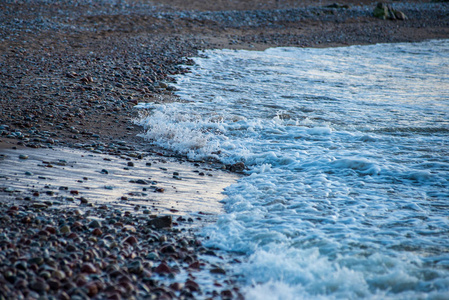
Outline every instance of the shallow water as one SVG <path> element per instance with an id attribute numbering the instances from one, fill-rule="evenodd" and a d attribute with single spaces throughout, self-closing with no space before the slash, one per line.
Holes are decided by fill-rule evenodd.
<path id="1" fill-rule="evenodd" d="M 207 245 L 246 255 L 243 263 L 235 266 L 233 271 L 241 276 L 248 299 L 352 299 L 356 298 L 383 299 L 444 299 L 449 297 L 449 40 L 409 44 L 386 44 L 323 49 L 275 48 L 260 52 L 221 50 L 204 52 L 205 58 L 195 58 L 196 65 L 189 74 L 177 78 L 178 95 L 189 102 L 162 105 L 142 104 L 150 113 L 138 122 L 149 129 L 145 136 L 154 143 L 194 158 L 212 157 L 227 163 L 244 162 L 248 167 L 248 176 L 227 188 L 223 202 L 227 213 L 221 216 L 217 223 L 204 229 Z"/>
<path id="2" fill-rule="evenodd" d="M 80 198 L 82 197 L 95 206 L 107 204 L 121 210 L 128 210 L 137 213 L 145 211 L 155 215 L 167 215 L 193 217 L 198 217 L 205 222 L 212 222 L 224 209 L 216 202 L 224 198 L 222 192 L 225 187 L 236 181 L 238 176 L 210 169 L 203 166 L 196 167 L 188 163 L 179 163 L 156 157 L 146 157 L 142 159 L 132 158 L 125 159 L 115 156 L 61 148 L 55 149 L 22 149 L 18 150 L 6 149 L 0 151 L 0 185 L 3 200 L 15 203 L 46 202 L 62 209 L 66 207 L 80 207 Z M 27 155 L 28 159 L 20 159 L 19 155 Z M 194 225 L 204 225 L 203 222 L 196 221 Z M 26 197 L 31 198 L 24 201 Z M 131 162 L 132 166 L 127 165 Z"/>

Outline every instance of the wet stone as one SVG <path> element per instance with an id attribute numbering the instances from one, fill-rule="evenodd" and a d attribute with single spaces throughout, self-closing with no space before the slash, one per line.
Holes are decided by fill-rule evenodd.
<path id="1" fill-rule="evenodd" d="M 164 217 L 160 217 L 152 219 L 148 221 L 147 225 L 150 226 L 154 227 L 156 229 L 166 228 L 170 228 L 172 225 L 172 217 L 170 216 L 162 216 Z"/>
<path id="2" fill-rule="evenodd" d="M 127 265 L 129 272 L 135 274 L 141 274 L 143 270 L 143 266 L 141 261 L 140 260 L 136 260 Z"/>
<path id="3" fill-rule="evenodd" d="M 50 288 L 48 284 L 43 280 L 39 278 L 37 278 L 37 279 L 31 282 L 30 281 L 29 287 L 33 290 L 40 293 L 48 291 Z"/>
<path id="4" fill-rule="evenodd" d="M 91 228 L 100 228 L 102 226 L 100 221 L 96 220 L 94 220 L 90 222 L 88 226 Z"/>

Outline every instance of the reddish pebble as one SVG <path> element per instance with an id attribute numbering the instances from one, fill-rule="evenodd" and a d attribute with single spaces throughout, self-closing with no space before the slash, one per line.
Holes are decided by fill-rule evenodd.
<path id="1" fill-rule="evenodd" d="M 97 271 L 96 267 L 94 265 L 90 263 L 86 263 L 84 264 L 83 264 L 81 268 L 81 272 L 87 273 L 90 274 L 96 273 Z"/>
<path id="2" fill-rule="evenodd" d="M 155 272 L 161 274 L 169 274 L 173 273 L 172 269 L 165 263 L 163 261 L 159 266 L 154 269 Z"/>
<path id="3" fill-rule="evenodd" d="M 183 288 L 183 284 L 182 284 L 178 282 L 174 282 L 176 283 L 172 283 L 170 286 L 171 289 L 175 291 L 179 291 Z"/>
<path id="4" fill-rule="evenodd" d="M 103 233 L 101 229 L 97 228 L 95 228 L 92 232 L 93 235 L 97 236 L 101 236 Z"/>
<path id="5" fill-rule="evenodd" d="M 54 234 L 56 233 L 56 229 L 54 227 L 50 226 L 46 226 L 44 230 L 50 233 L 50 234 Z"/>
<path id="6" fill-rule="evenodd" d="M 196 292 L 200 290 L 199 285 L 195 282 L 192 280 L 188 279 L 185 284 L 185 287 L 189 289 L 192 292 Z"/>
<path id="7" fill-rule="evenodd" d="M 83 225 L 81 222 L 77 221 L 75 221 L 72 225 L 72 227 L 82 227 Z"/>
<path id="8" fill-rule="evenodd" d="M 200 262 L 198 261 L 194 261 L 196 262 L 191 263 L 188 268 L 191 269 L 200 269 Z"/>
<path id="9" fill-rule="evenodd" d="M 77 234 L 73 232 L 71 233 L 67 236 L 67 238 L 74 239 L 79 237 L 78 234 Z"/>
<path id="10" fill-rule="evenodd" d="M 115 293 L 109 295 L 107 299 L 110 300 L 121 300 L 122 298 L 119 293 L 115 292 Z"/>
<path id="11" fill-rule="evenodd" d="M 71 189 L 70 194 L 77 195 L 80 193 L 76 190 L 72 190 Z"/>
<path id="12" fill-rule="evenodd" d="M 130 236 L 126 238 L 123 242 L 123 243 L 127 243 L 131 245 L 137 244 L 138 242 L 137 238 L 133 236 Z"/>
<path id="13" fill-rule="evenodd" d="M 96 283 L 94 282 L 90 282 L 86 284 L 85 287 L 87 290 L 87 294 L 89 297 L 93 297 L 97 295 L 98 293 L 98 287 Z"/>

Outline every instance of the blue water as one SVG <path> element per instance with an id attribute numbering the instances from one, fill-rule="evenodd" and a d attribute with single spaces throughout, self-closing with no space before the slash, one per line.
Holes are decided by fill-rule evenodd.
<path id="1" fill-rule="evenodd" d="M 141 104 L 148 112 L 138 122 L 146 127 L 145 137 L 151 142 L 194 158 L 215 158 L 227 163 L 244 162 L 248 168 L 246 177 L 226 189 L 226 197 L 223 202 L 226 212 L 215 224 L 203 229 L 206 245 L 244 255 L 244 262 L 231 267 L 234 273 L 240 275 L 246 298 L 252 299 L 449 299 L 449 40 L 409 44 L 384 44 L 323 49 L 275 48 L 261 52 L 221 50 L 206 51 L 203 58 L 196 58 L 190 74 L 177 77 L 178 95 L 187 102 L 167 104 Z"/>

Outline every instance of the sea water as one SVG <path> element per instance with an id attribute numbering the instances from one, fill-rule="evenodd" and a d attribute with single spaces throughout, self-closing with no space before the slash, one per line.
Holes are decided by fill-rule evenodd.
<path id="1" fill-rule="evenodd" d="M 206 245 L 242 255 L 243 262 L 232 266 L 232 272 L 240 276 L 245 296 L 253 299 L 449 299 L 449 40 L 435 40 L 419 43 L 387 44 L 321 49 L 293 48 L 272 48 L 261 52 L 251 51 L 214 50 L 204 52 L 188 74 L 177 77 L 177 93 L 184 101 L 180 103 L 139 105 L 148 112 L 137 122 L 147 129 L 145 136 L 151 142 L 193 158 L 213 158 L 228 164 L 245 162 L 247 175 L 226 189 L 225 212 L 215 224 L 204 229 L 202 233 Z"/>

